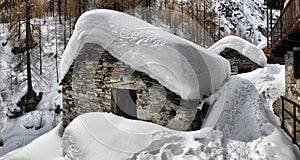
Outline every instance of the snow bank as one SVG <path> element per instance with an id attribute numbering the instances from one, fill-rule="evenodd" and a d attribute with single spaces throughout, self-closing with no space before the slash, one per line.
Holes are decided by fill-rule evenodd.
<path id="1" fill-rule="evenodd" d="M 95 10 L 84 13 L 78 20 L 74 32 L 64 53 L 61 63 L 61 75 L 64 76 L 72 63 L 85 43 L 95 43 L 100 45 L 110 52 L 113 56 L 137 70 L 145 73 L 154 79 L 158 80 L 165 87 L 179 95 L 184 99 L 201 99 L 203 95 L 206 95 L 213 92 L 223 85 L 230 74 L 230 66 L 228 61 L 219 56 L 215 56 L 205 49 L 191 42 L 171 34 L 141 20 L 126 14 L 114 11 L 101 9 L 103 10 Z"/>
<path id="2" fill-rule="evenodd" d="M 175 148 L 177 143 L 183 142 L 185 136 L 194 137 L 190 133 L 186 133 L 173 130 L 151 123 L 140 121 L 129 120 L 110 113 L 104 113 L 98 112 L 96 113 L 89 113 L 81 115 L 71 122 L 66 129 L 63 137 L 64 149 L 63 153 L 66 159 L 75 159 L 104 160 L 111 159 L 109 160 L 118 159 L 136 159 L 134 155 L 142 150 L 158 152 L 164 144 L 174 144 Z M 197 132 L 203 139 L 207 134 L 207 130 Z M 179 144 L 177 152 L 183 153 L 183 150 Z M 94 125 L 96 121 L 98 125 Z M 141 159 L 148 159 L 144 157 Z M 171 157 L 166 159 L 172 159 Z M 176 153 L 176 148 L 174 150 Z"/>
<path id="3" fill-rule="evenodd" d="M 56 128 L 47 133 L 31 142 L 31 143 L 27 145 L 22 148 L 15 150 L 1 157 L 0 158 L 0 159 L 11 160 L 21 159 L 40 160 L 53 160 L 64 159 L 60 156 L 62 156 L 61 140 L 61 136 L 63 132 L 63 129 L 62 124 L 58 124 Z"/>
<path id="4" fill-rule="evenodd" d="M 216 54 L 220 54 L 225 48 L 230 48 L 236 50 L 242 55 L 248 58 L 252 61 L 261 66 L 265 66 L 267 63 L 267 59 L 262 50 L 262 49 L 247 41 L 243 39 L 236 36 L 226 36 L 208 48 L 208 50 Z"/>

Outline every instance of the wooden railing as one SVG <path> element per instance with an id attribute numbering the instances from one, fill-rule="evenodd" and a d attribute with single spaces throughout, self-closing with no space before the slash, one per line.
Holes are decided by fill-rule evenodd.
<path id="1" fill-rule="evenodd" d="M 282 110 L 281 114 L 282 114 L 281 128 L 283 128 L 286 132 L 292 139 L 292 142 L 298 146 L 300 150 L 300 144 L 297 140 L 297 122 L 300 126 L 300 121 L 298 117 L 297 116 L 296 109 L 300 109 L 300 105 L 297 103 L 283 96 L 281 96 L 282 102 Z M 285 113 L 291 117 L 293 121 L 292 128 L 292 134 L 285 126 L 285 122 L 286 116 L 285 118 Z M 293 106 L 292 108 L 292 112 L 284 106 L 285 102 L 285 101 L 289 103 Z"/>
<path id="2" fill-rule="evenodd" d="M 286 6 L 282 11 L 280 16 L 277 21 L 274 25 L 269 36 L 271 39 L 271 47 L 277 43 L 281 38 L 287 34 L 294 24 L 298 21 L 300 14 L 300 0 L 290 0 Z"/>

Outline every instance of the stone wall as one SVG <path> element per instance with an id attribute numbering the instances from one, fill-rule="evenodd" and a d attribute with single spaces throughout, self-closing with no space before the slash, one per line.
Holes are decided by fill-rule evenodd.
<path id="1" fill-rule="evenodd" d="M 112 88 L 136 90 L 137 98 L 136 102 L 137 109 L 137 117 L 138 119 L 151 122 L 174 129 L 181 130 L 192 130 L 199 129 L 201 124 L 199 115 L 195 105 L 199 104 L 199 102 L 188 102 L 183 100 L 177 95 L 170 91 L 142 72 L 134 71 L 127 65 L 113 57 L 99 45 L 93 44 L 86 44 L 83 48 L 60 84 L 63 85 L 63 110 L 64 114 L 63 119 L 64 126 L 66 126 L 75 118 L 79 115 L 84 113 L 97 111 L 114 112 L 114 99 L 112 95 Z"/>
<path id="2" fill-rule="evenodd" d="M 285 56 L 285 86 L 285 96 L 294 101 L 300 104 L 300 79 L 295 78 L 294 73 L 294 66 L 295 68 L 294 59 L 294 55 L 297 50 L 299 53 L 300 48 L 295 48 L 294 51 L 288 51 L 286 55 Z"/>
<path id="3" fill-rule="evenodd" d="M 252 71 L 258 68 L 260 68 L 261 67 L 246 57 L 242 55 L 235 50 L 228 48 L 227 48 L 223 51 L 222 51 L 220 55 L 228 60 L 229 60 L 231 67 L 231 74 L 234 75 L 241 73 L 244 73 L 241 70 L 243 66 L 249 65 L 250 66 L 250 70 L 248 71 Z"/>

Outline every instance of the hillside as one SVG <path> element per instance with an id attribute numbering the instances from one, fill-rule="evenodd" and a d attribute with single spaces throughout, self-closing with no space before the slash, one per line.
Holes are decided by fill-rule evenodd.
<path id="1" fill-rule="evenodd" d="M 256 45 L 266 39 L 266 20 L 267 18 L 265 12 L 266 12 L 265 8 L 263 4 L 264 0 L 221 0 L 219 1 L 214 1 L 213 4 L 214 9 L 216 12 L 218 17 L 217 18 L 216 23 L 220 23 L 220 25 L 224 31 L 225 35 L 228 34 L 236 35 L 245 39 L 255 44 Z M 220 21 L 218 18 L 220 15 Z"/>

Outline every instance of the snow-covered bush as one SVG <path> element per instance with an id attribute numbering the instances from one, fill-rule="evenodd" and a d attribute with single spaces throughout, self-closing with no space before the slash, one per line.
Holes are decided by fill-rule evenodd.
<path id="1" fill-rule="evenodd" d="M 8 106 L 6 115 L 7 115 L 8 118 L 13 119 L 11 118 L 16 118 L 22 115 L 23 115 L 22 109 L 18 106 L 14 104 L 11 104 L 11 102 Z"/>
<path id="2" fill-rule="evenodd" d="M 28 129 L 33 129 L 33 128 L 37 130 L 43 127 L 45 122 L 45 116 L 44 118 L 45 113 L 42 111 L 38 111 L 34 112 L 31 112 L 28 116 L 27 114 L 23 121 L 23 126 Z"/>

